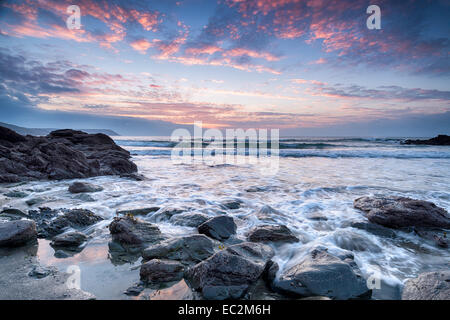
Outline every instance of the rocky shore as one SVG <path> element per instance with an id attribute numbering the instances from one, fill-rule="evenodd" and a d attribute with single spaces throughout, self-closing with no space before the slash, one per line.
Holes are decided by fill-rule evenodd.
<path id="1" fill-rule="evenodd" d="M 251 299 L 262 292 L 283 299 L 290 299 L 318 297 L 343 300 L 350 299 L 370 299 L 372 292 L 355 261 L 352 251 L 343 249 L 338 252 L 330 252 L 325 246 L 315 246 L 309 249 L 306 254 L 291 267 L 282 269 L 272 258 L 275 254 L 273 248 L 281 243 L 294 243 L 300 240 L 287 226 L 272 224 L 256 226 L 247 233 L 247 239 L 239 239 L 235 237 L 237 225 L 233 218 L 225 212 L 198 224 L 197 228 L 198 234 L 170 238 L 162 232 L 158 225 L 150 221 L 171 211 L 171 218 L 185 214 L 182 210 L 164 208 L 133 210 L 138 213 L 143 212 L 144 220 L 125 211 L 114 218 L 108 226 L 111 238 L 109 247 L 111 256 L 142 258 L 139 274 L 141 281 L 131 286 L 125 294 L 142 298 L 149 298 L 146 288 L 183 282 L 182 298 L 197 299 Z M 84 243 L 91 237 L 84 231 L 89 227 L 102 222 L 102 218 L 89 210 L 81 209 L 68 209 L 53 210 L 46 207 L 26 212 L 7 208 L 0 215 L 0 247 L 7 249 L 34 246 L 37 238 L 48 239 L 61 257 L 73 255 L 83 250 Z M 388 237 L 386 230 L 409 228 L 420 235 L 441 232 L 449 229 L 450 218 L 448 213 L 430 202 L 399 197 L 363 197 L 354 200 L 354 207 L 366 213 L 368 221 L 364 228 Z M 402 299 L 450 299 L 450 270 L 437 270 L 430 273 L 425 273 L 407 281 L 402 294 Z M 54 277 L 57 271 L 46 271 L 32 260 L 27 266 L 29 273 L 41 278 Z M 66 297 L 93 298 L 87 294 L 74 292 Z M 7 276 L 1 276 L 0 282 L 8 282 Z M 353 242 L 348 248 L 359 250 Z M 65 296 L 53 296 L 59 299 Z M 447 239 L 440 239 L 446 243 Z"/>
<path id="2" fill-rule="evenodd" d="M 183 206 L 171 207 L 170 202 L 161 205 L 149 200 L 145 206 L 126 209 L 114 206 L 115 217 L 104 217 L 97 206 L 85 206 L 66 208 L 40 206 L 40 202 L 35 199 L 21 200 L 25 207 L 4 207 L 0 213 L 0 287 L 13 289 L 0 291 L 0 299 L 93 299 L 92 295 L 77 289 L 69 289 L 66 284 L 69 275 L 52 267 L 40 265 L 36 255 L 41 239 L 47 241 L 57 259 L 76 257 L 99 233 L 107 243 L 108 259 L 115 265 L 133 263 L 139 282 L 130 282 L 124 296 L 139 299 L 156 299 L 169 289 L 171 298 L 186 299 L 370 299 L 374 296 L 356 253 L 367 251 L 378 253 L 389 250 L 378 243 L 373 243 L 357 232 L 362 230 L 383 240 L 396 238 L 400 232 L 417 237 L 440 252 L 448 250 L 449 213 L 431 202 L 398 196 L 364 196 L 354 200 L 352 210 L 360 213 L 364 220 L 349 223 L 350 230 L 344 228 L 333 233 L 332 238 L 337 247 L 316 244 L 294 225 L 280 222 L 279 217 L 289 221 L 289 213 L 267 205 L 252 209 L 241 215 L 233 214 L 246 206 L 245 201 L 236 198 L 214 202 L 215 211 L 195 211 Z M 68 130 L 55 131 L 44 137 L 21 136 L 11 130 L 0 127 L 0 182 L 7 182 L 83 178 L 101 175 L 116 175 L 138 178 L 136 165 L 130 161 L 130 154 L 118 146 L 107 136 Z M 407 300 L 450 299 L 450 268 L 430 270 L 405 281 L 400 298 Z M 62 181 L 66 194 L 72 197 L 97 195 L 108 190 L 107 184 L 99 185 L 91 181 Z M 311 220 L 319 226 L 333 217 L 311 211 L 302 218 Z M 167 233 L 167 225 L 189 228 L 189 233 L 175 236 Z M 277 250 L 290 246 L 294 248 L 286 261 L 277 260 Z M 26 197 L 21 190 L 5 190 L 4 194 L 15 199 Z M 259 221 L 244 229 L 242 219 L 250 219 Z M 206 202 L 199 198 L 197 202 L 200 206 Z"/>
<path id="3" fill-rule="evenodd" d="M 0 126 L 0 182 L 15 182 L 35 180 L 54 180 L 80 178 L 84 178 L 103 175 L 111 175 L 132 174 L 137 172 L 137 166 L 130 159 L 130 153 L 117 145 L 110 137 L 104 134 L 88 134 L 81 131 L 76 131 L 67 129 L 54 131 L 45 137 L 23 136 L 7 128 Z"/>

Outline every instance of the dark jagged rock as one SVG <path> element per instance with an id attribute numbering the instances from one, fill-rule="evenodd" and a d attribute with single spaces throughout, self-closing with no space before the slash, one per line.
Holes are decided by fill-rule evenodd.
<path id="1" fill-rule="evenodd" d="M 181 213 L 183 214 L 178 214 L 171 217 L 170 222 L 171 223 L 175 225 L 178 225 L 192 227 L 197 227 L 208 220 L 210 217 L 204 214 L 198 213 Z"/>
<path id="2" fill-rule="evenodd" d="M 137 219 L 130 216 L 124 217 L 115 217 L 109 226 L 109 229 L 112 236 L 113 240 L 126 245 L 141 245 L 145 243 L 152 243 L 162 241 L 163 237 L 159 228 L 154 224 Z"/>
<path id="3" fill-rule="evenodd" d="M 7 128 L 0 127 L 0 182 L 14 182 L 36 180 L 53 180 L 83 178 L 104 175 L 112 175 L 129 174 L 137 172 L 137 166 L 129 160 L 131 156 L 129 152 L 116 145 L 112 139 L 104 134 L 90 134 L 80 131 L 76 131 L 67 129 L 54 131 L 45 137 L 22 136 Z"/>
<path id="4" fill-rule="evenodd" d="M 43 238 L 50 238 L 63 232 L 66 228 L 71 227 L 77 229 L 83 228 L 94 224 L 104 219 L 89 210 L 81 209 L 64 209 L 54 210 L 44 207 L 37 210 L 29 210 L 29 218 L 35 220 L 37 225 L 38 237 Z"/>
<path id="5" fill-rule="evenodd" d="M 274 281 L 273 286 L 275 289 L 287 294 L 300 297 L 317 296 L 326 296 L 335 299 L 346 299 L 367 298 L 371 296 L 371 290 L 369 290 L 364 279 L 361 275 L 360 271 L 353 259 L 353 255 L 349 253 L 338 257 L 329 253 L 326 248 L 320 247 L 316 247 L 311 250 L 302 260 L 301 262 L 288 269 L 283 271 L 279 279 Z"/>
<path id="6" fill-rule="evenodd" d="M 212 238 L 219 240 L 224 240 L 228 239 L 231 235 L 235 234 L 237 227 L 232 217 L 226 216 L 218 216 L 213 218 L 212 218 L 201 224 L 198 228 L 198 232 L 206 235 Z"/>
<path id="7" fill-rule="evenodd" d="M 77 247 L 79 246 L 87 240 L 87 236 L 81 232 L 75 231 L 56 236 L 50 244 L 54 247 Z"/>
<path id="8" fill-rule="evenodd" d="M 116 211 L 116 214 L 119 215 L 124 215 L 129 214 L 134 216 L 141 215 L 146 215 L 149 213 L 158 211 L 161 208 L 157 207 L 150 207 L 146 208 L 133 209 L 125 210 L 120 210 Z"/>
<path id="9" fill-rule="evenodd" d="M 439 136 L 426 140 L 413 140 L 409 139 L 403 142 L 402 143 L 402 144 L 413 145 L 446 145 L 446 146 L 450 145 L 450 136 L 446 135 L 437 135 Z"/>
<path id="10" fill-rule="evenodd" d="M 240 200 L 229 200 L 222 202 L 221 205 L 224 209 L 235 210 L 235 209 L 239 209 L 242 203 L 242 201 Z"/>
<path id="11" fill-rule="evenodd" d="M 156 283 L 176 281 L 183 279 L 184 270 L 184 266 L 179 262 L 175 261 L 165 260 L 153 259 L 141 265 L 140 272 L 140 276 L 141 280 L 150 283 Z"/>
<path id="12" fill-rule="evenodd" d="M 445 271 L 431 272 L 421 274 L 416 278 L 408 280 L 405 284 L 402 295 L 402 300 L 450 300 L 450 270 L 443 270 Z"/>
<path id="13" fill-rule="evenodd" d="M 394 228 L 415 227 L 432 227 L 450 229 L 450 217 L 446 210 L 437 206 L 431 202 L 403 197 L 362 197 L 354 200 L 354 207 L 366 212 L 368 220 L 373 223 L 377 223 L 386 227 Z"/>
<path id="14" fill-rule="evenodd" d="M 35 241 L 37 237 L 36 225 L 34 221 L 28 220 L 14 220 L 16 221 L 0 222 L 0 247 L 15 247 L 20 246 L 32 241 Z"/>
<path id="15" fill-rule="evenodd" d="M 364 230 L 369 233 L 379 236 L 383 237 L 394 238 L 396 237 L 395 231 L 391 229 L 376 224 L 365 222 L 354 222 L 350 224 L 350 226 L 357 229 Z"/>
<path id="16" fill-rule="evenodd" d="M 175 215 L 182 213 L 187 210 L 180 208 L 164 207 L 166 208 L 162 208 L 153 214 L 150 218 L 151 222 L 157 222 L 168 221 Z"/>
<path id="17" fill-rule="evenodd" d="M 299 240 L 286 225 L 262 225 L 256 227 L 249 231 L 248 236 L 247 234 L 247 239 L 252 242 L 298 242 Z"/>
<path id="18" fill-rule="evenodd" d="M 98 192 L 103 190 L 103 188 L 99 186 L 96 186 L 92 184 L 85 182 L 74 182 L 69 186 L 68 191 L 71 193 L 87 193 Z"/>
<path id="19" fill-rule="evenodd" d="M 274 254 L 273 250 L 269 246 L 259 243 L 245 242 L 237 245 L 233 245 L 224 250 L 218 252 L 209 258 L 189 269 L 186 273 L 187 278 L 193 288 L 201 292 L 204 298 L 209 299 L 221 300 L 226 299 L 237 299 L 242 297 L 246 293 L 250 286 L 256 283 L 262 276 L 270 260 Z"/>
<path id="20" fill-rule="evenodd" d="M 192 235 L 190 236 L 173 238 L 149 247 L 144 250 L 142 255 L 145 261 L 156 258 L 161 258 L 180 261 L 185 264 L 196 263 L 206 259 L 214 254 L 213 241 L 204 235 Z"/>

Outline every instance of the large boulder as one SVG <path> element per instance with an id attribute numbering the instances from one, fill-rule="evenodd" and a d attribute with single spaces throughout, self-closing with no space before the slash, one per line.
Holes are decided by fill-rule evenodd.
<path id="1" fill-rule="evenodd" d="M 369 221 L 383 226 L 392 228 L 415 227 L 430 227 L 450 229 L 450 216 L 446 210 L 437 206 L 431 202 L 403 197 L 362 197 L 354 200 L 354 207 L 365 212 Z"/>
<path id="2" fill-rule="evenodd" d="M 75 194 L 78 193 L 89 193 L 101 191 L 103 190 L 103 188 L 99 186 L 96 186 L 90 183 L 84 182 L 74 182 L 69 186 L 68 191 Z"/>
<path id="3" fill-rule="evenodd" d="M 129 152 L 116 145 L 111 138 L 103 134 L 89 134 L 81 131 L 67 130 L 55 130 L 45 137 L 22 136 L 7 128 L 0 127 L 0 182 L 14 182 L 34 180 L 52 180 L 82 178 L 104 175 L 117 175 L 138 172 L 135 164 L 129 160 L 131 156 Z"/>
<path id="4" fill-rule="evenodd" d="M 218 252 L 209 258 L 198 264 L 192 267 L 186 272 L 186 276 L 192 287 L 196 290 L 201 292 L 204 298 L 217 300 L 241 298 L 247 291 L 251 285 L 255 284 L 261 277 L 274 253 L 272 249 L 265 244 L 246 242 L 231 246 L 224 250 Z"/>
<path id="5" fill-rule="evenodd" d="M 210 219 L 198 226 L 198 232 L 206 235 L 210 237 L 221 241 L 228 239 L 232 235 L 236 233 L 237 227 L 232 217 L 226 216 L 218 216 Z"/>
<path id="6" fill-rule="evenodd" d="M 0 247 L 13 247 L 20 246 L 32 241 L 35 241 L 37 237 L 36 225 L 34 221 L 23 219 L 25 220 L 19 220 L 4 222 L 0 222 Z"/>
<path id="7" fill-rule="evenodd" d="M 255 242 L 298 242 L 299 240 L 286 225 L 262 225 L 256 227 L 249 231 L 247 237 L 248 241 Z"/>
<path id="8" fill-rule="evenodd" d="M 450 270 L 443 270 L 445 271 L 430 272 L 421 274 L 416 278 L 407 280 L 403 290 L 402 297 L 403 300 L 450 300 Z"/>
<path id="9" fill-rule="evenodd" d="M 109 226 L 109 229 L 113 240 L 126 245 L 142 245 L 146 243 L 152 243 L 162 241 L 163 237 L 159 228 L 155 225 L 151 223 L 135 218 L 131 216 L 127 216 L 123 217 L 115 217 Z"/>
<path id="10" fill-rule="evenodd" d="M 336 256 L 328 252 L 326 248 L 320 247 L 316 247 L 309 251 L 305 257 L 298 263 L 288 269 L 283 271 L 278 279 L 274 281 L 273 286 L 275 289 L 289 295 L 302 297 L 317 296 L 326 296 L 335 299 L 348 299 L 367 298 L 371 296 L 371 290 L 369 290 L 363 277 L 359 269 L 354 261 L 351 253 Z"/>
<path id="11" fill-rule="evenodd" d="M 214 250 L 213 241 L 204 235 L 197 234 L 199 235 L 194 235 L 169 239 L 155 245 L 150 246 L 144 250 L 142 255 L 144 260 L 150 260 L 156 258 L 161 258 L 180 261 L 186 264 L 193 263 L 197 263 L 208 258 L 209 257 L 214 254 Z"/>
<path id="12" fill-rule="evenodd" d="M 140 276 L 141 280 L 150 283 L 156 283 L 176 281 L 183 279 L 184 270 L 184 266 L 179 262 L 175 261 L 165 260 L 153 259 L 141 265 L 140 272 Z"/>

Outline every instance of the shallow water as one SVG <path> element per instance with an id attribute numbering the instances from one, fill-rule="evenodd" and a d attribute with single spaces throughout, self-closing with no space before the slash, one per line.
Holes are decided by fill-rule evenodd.
<path id="1" fill-rule="evenodd" d="M 362 139 L 313 139 L 284 141 L 285 144 L 295 143 L 294 148 L 287 147 L 281 151 L 278 172 L 274 175 L 262 175 L 258 164 L 220 165 L 212 166 L 201 162 L 190 164 L 173 164 L 169 156 L 171 150 L 165 139 L 120 137 L 119 143 L 132 152 L 134 161 L 148 180 L 134 181 L 116 177 L 98 177 L 85 180 L 104 187 L 104 191 L 88 194 L 91 199 L 68 193 L 68 186 L 73 180 L 50 182 L 34 182 L 18 185 L 2 186 L 4 193 L 13 190 L 26 192 L 26 198 L 0 197 L 0 205 L 26 210 L 43 206 L 54 208 L 72 208 L 79 207 L 89 209 L 107 219 L 88 230 L 92 238 L 83 251 L 70 258 L 58 259 L 46 240 L 40 240 L 38 254 L 42 264 L 59 266 L 62 270 L 73 264 L 79 265 L 82 272 L 81 288 L 103 299 L 127 298 L 122 292 L 139 280 L 138 260 L 130 264 L 114 265 L 108 255 L 107 244 L 110 238 L 106 227 L 117 210 L 150 207 L 181 207 L 192 212 L 201 212 L 213 216 L 225 211 L 219 204 L 226 199 L 238 199 L 243 202 L 241 208 L 226 213 L 234 217 L 238 226 L 237 239 L 244 239 L 247 231 L 255 225 L 268 223 L 257 218 L 255 212 L 266 204 L 282 213 L 271 216 L 272 222 L 285 224 L 301 239 L 300 243 L 277 246 L 275 259 L 283 269 L 295 263 L 310 246 L 320 244 L 328 247 L 330 251 L 349 249 L 353 251 L 355 258 L 365 277 L 375 276 L 381 279 L 381 289 L 374 289 L 374 298 L 398 299 L 401 285 L 407 278 L 416 276 L 422 272 L 450 267 L 450 250 L 436 247 L 434 243 L 405 232 L 395 231 L 396 238 L 380 237 L 350 226 L 352 222 L 368 221 L 362 213 L 353 208 L 353 199 L 368 195 L 398 195 L 431 201 L 447 210 L 450 210 L 450 147 L 402 146 L 397 139 L 386 140 Z M 162 232 L 171 236 L 195 233 L 195 229 L 159 223 Z M 24 201 L 38 197 L 44 201 L 29 208 Z M 296 156 L 282 156 L 285 149 Z"/>

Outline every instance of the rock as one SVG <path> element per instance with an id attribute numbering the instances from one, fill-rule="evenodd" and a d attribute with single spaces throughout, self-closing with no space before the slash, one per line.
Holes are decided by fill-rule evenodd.
<path id="1" fill-rule="evenodd" d="M 149 213 L 158 211 L 161 208 L 157 207 L 147 207 L 149 208 L 130 209 L 126 210 L 122 210 L 116 211 L 116 214 L 119 215 L 125 215 L 129 214 L 133 216 L 146 215 Z"/>
<path id="2" fill-rule="evenodd" d="M 123 178 L 138 181 L 143 181 L 148 179 L 142 174 L 132 173 L 127 173 L 125 174 L 121 174 L 120 177 Z"/>
<path id="3" fill-rule="evenodd" d="M 382 251 L 380 247 L 375 244 L 369 239 L 354 232 L 345 229 L 343 230 L 337 230 L 333 233 L 333 237 L 336 244 L 341 248 L 346 250 L 355 251 L 368 251 L 372 253 L 378 253 Z"/>
<path id="4" fill-rule="evenodd" d="M 448 248 L 448 240 L 444 237 L 439 236 L 434 234 L 433 239 L 438 247 L 444 248 Z"/>
<path id="5" fill-rule="evenodd" d="M 160 289 L 155 291 L 150 289 L 146 289 L 139 295 L 137 299 L 142 300 L 193 300 L 196 298 L 194 294 L 184 280 L 180 280 L 179 282 L 168 288 Z"/>
<path id="6" fill-rule="evenodd" d="M 32 241 L 36 241 L 37 237 L 36 225 L 34 221 L 23 219 L 25 220 L 19 220 L 4 222 L 0 222 L 0 247 L 15 247 L 20 246 Z"/>
<path id="7" fill-rule="evenodd" d="M 75 231 L 56 236 L 50 244 L 54 247 L 78 247 L 87 240 L 87 236 L 80 232 L 76 231 Z"/>
<path id="8" fill-rule="evenodd" d="M 35 221 L 37 225 L 38 236 L 42 238 L 49 238 L 61 233 L 67 228 L 72 227 L 70 228 L 79 229 L 92 225 L 103 220 L 103 218 L 86 209 L 64 209 L 54 210 L 44 207 L 39 209 L 39 211 L 35 210 L 29 210 L 29 217 Z"/>
<path id="9" fill-rule="evenodd" d="M 129 152 L 115 144 L 111 138 L 104 134 L 88 134 L 84 132 L 66 129 L 54 131 L 45 137 L 37 137 L 29 135 L 24 137 L 4 127 L 0 127 L 0 182 L 14 182 L 36 180 L 53 180 L 83 178 L 104 175 L 110 175 L 131 174 L 137 172 L 137 166 L 129 160 L 131 156 Z"/>
<path id="10" fill-rule="evenodd" d="M 450 217 L 447 211 L 428 201 L 418 200 L 402 197 L 363 197 L 354 200 L 354 207 L 366 212 L 368 220 L 373 223 L 377 223 L 386 227 L 394 228 L 413 227 L 434 227 L 448 229 L 450 228 Z"/>
<path id="11" fill-rule="evenodd" d="M 409 279 L 405 284 L 402 295 L 402 300 L 450 300 L 450 270 L 445 270 L 441 271 L 424 273 L 420 274 L 417 278 Z"/>
<path id="12" fill-rule="evenodd" d="M 39 198 L 33 198 L 25 201 L 26 204 L 31 207 L 31 206 L 44 203 L 46 200 L 42 198 L 38 197 Z"/>
<path id="13" fill-rule="evenodd" d="M 284 225 L 262 225 L 254 228 L 250 230 L 247 236 L 248 241 L 255 242 L 298 242 L 299 240 L 291 231 L 289 228 Z"/>
<path id="14" fill-rule="evenodd" d="M 140 271 L 140 276 L 141 280 L 151 283 L 156 283 L 176 281 L 183 279 L 184 267 L 181 263 L 175 261 L 154 259 L 142 264 Z"/>
<path id="15" fill-rule="evenodd" d="M 382 237 L 395 238 L 396 236 L 395 231 L 392 230 L 383 226 L 371 223 L 363 222 L 354 222 L 350 224 L 350 226 L 357 229 L 364 230 L 369 233 Z"/>
<path id="16" fill-rule="evenodd" d="M 127 289 L 124 293 L 125 295 L 134 296 L 138 296 L 145 288 L 144 283 L 139 283 L 127 288 Z"/>
<path id="17" fill-rule="evenodd" d="M 255 214 L 258 219 L 262 221 L 271 222 L 276 222 L 278 217 L 286 217 L 286 215 L 268 205 L 265 205 L 259 209 Z"/>
<path id="18" fill-rule="evenodd" d="M 29 216 L 20 210 L 18 209 L 10 208 L 6 208 L 1 211 L 0 216 L 2 218 L 4 218 L 8 220 L 19 220 L 23 218 L 29 218 Z"/>
<path id="19" fill-rule="evenodd" d="M 150 219 L 153 222 L 158 222 L 169 221 L 173 216 L 181 213 L 185 211 L 184 209 L 178 208 L 167 207 L 161 209 L 151 216 Z"/>
<path id="20" fill-rule="evenodd" d="M 4 194 L 5 196 L 13 198 L 23 198 L 28 196 L 28 194 L 24 192 L 18 191 L 11 191 L 9 192 Z"/>
<path id="21" fill-rule="evenodd" d="M 369 298 L 372 291 L 368 289 L 366 282 L 362 277 L 359 269 L 353 259 L 353 255 L 350 254 L 338 257 L 327 252 L 327 248 L 317 247 L 309 251 L 307 255 L 303 258 L 301 262 L 287 269 L 282 272 L 279 279 L 274 281 L 273 287 L 282 292 L 290 295 L 302 297 L 317 296 L 326 296 L 335 299 L 343 300 L 344 299 Z"/>
<path id="22" fill-rule="evenodd" d="M 439 136 L 426 140 L 413 140 L 409 139 L 403 142 L 402 143 L 402 144 L 413 145 L 450 145 L 450 136 L 446 135 L 437 135 Z"/>
<path id="23" fill-rule="evenodd" d="M 180 261 L 185 264 L 192 263 L 197 263 L 208 258 L 209 257 L 214 254 L 214 248 L 212 240 L 203 235 L 193 235 L 189 236 L 174 238 L 170 239 L 149 247 L 144 250 L 142 255 L 144 260 L 145 261 L 156 258 L 161 258 Z"/>
<path id="24" fill-rule="evenodd" d="M 152 243 L 161 241 L 163 238 L 160 229 L 154 224 L 137 219 L 130 216 L 124 217 L 115 217 L 109 226 L 109 229 L 112 236 L 113 240 L 118 242 L 122 244 L 131 245 L 141 245 L 145 243 Z"/>
<path id="25" fill-rule="evenodd" d="M 175 225 L 178 225 L 192 227 L 197 227 L 208 220 L 210 217 L 204 214 L 196 213 L 181 213 L 183 214 L 178 214 L 171 217 L 169 221 L 171 223 Z"/>
<path id="26" fill-rule="evenodd" d="M 212 238 L 219 240 L 224 240 L 228 239 L 231 235 L 235 234 L 237 227 L 232 217 L 226 216 L 219 216 L 210 219 L 198 226 L 198 232 L 206 235 Z"/>
<path id="27" fill-rule="evenodd" d="M 58 270 L 54 267 L 43 267 L 38 264 L 34 264 L 33 266 L 32 264 L 32 268 L 28 274 L 28 276 L 38 279 L 41 279 L 53 274 L 55 274 L 57 271 Z"/>
<path id="28" fill-rule="evenodd" d="M 99 186 L 94 186 L 93 184 L 85 182 L 73 182 L 69 187 L 68 191 L 71 193 L 87 193 L 98 192 L 103 190 L 103 188 Z"/>
<path id="29" fill-rule="evenodd" d="M 231 246 L 224 250 L 218 252 L 209 258 L 191 268 L 186 272 L 186 276 L 194 289 L 200 291 L 204 298 L 217 300 L 230 299 L 237 299 L 243 296 L 251 285 L 255 284 L 258 279 L 262 276 L 268 263 L 274 254 L 273 250 L 268 246 L 263 244 L 247 242 Z"/>
<path id="30" fill-rule="evenodd" d="M 228 209 L 232 210 L 239 209 L 242 203 L 242 201 L 240 200 L 229 200 L 222 202 L 221 205 L 224 209 Z"/>

